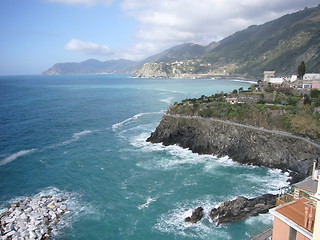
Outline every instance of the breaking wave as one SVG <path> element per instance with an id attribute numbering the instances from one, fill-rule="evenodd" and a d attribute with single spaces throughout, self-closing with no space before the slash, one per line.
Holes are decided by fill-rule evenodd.
<path id="1" fill-rule="evenodd" d="M 147 115 L 160 114 L 164 114 L 166 110 L 161 110 L 163 111 L 155 112 L 145 112 L 137 114 L 129 118 L 117 123 L 113 124 L 112 127 L 113 131 L 115 131 L 120 128 L 135 120 L 136 120 L 141 117 Z"/>
<path id="2" fill-rule="evenodd" d="M 203 198 L 197 199 L 193 201 L 186 201 L 175 204 L 174 208 L 163 214 L 157 219 L 157 223 L 154 225 L 154 229 L 166 233 L 170 233 L 176 235 L 201 239 L 210 236 L 215 236 L 220 239 L 220 238 L 227 239 L 231 239 L 230 235 L 228 234 L 227 230 L 222 227 L 214 227 L 210 218 L 209 214 L 214 205 L 219 205 L 219 203 L 215 202 L 211 196 L 204 196 Z M 189 223 L 184 221 L 185 218 L 191 216 L 193 210 L 201 205 L 204 209 L 204 216 L 202 220 L 196 224 Z"/>

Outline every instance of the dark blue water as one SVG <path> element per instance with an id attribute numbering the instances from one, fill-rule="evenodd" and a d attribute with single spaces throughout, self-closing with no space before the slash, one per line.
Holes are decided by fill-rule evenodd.
<path id="1" fill-rule="evenodd" d="M 92 75 L 90 76 L 20 76 L 0 77 L 0 204 L 3 208 L 8 203 L 20 198 L 48 194 L 62 195 L 69 198 L 70 213 L 64 217 L 55 233 L 55 239 L 234 239 L 238 240 L 245 239 L 269 227 L 273 218 L 268 214 L 262 215 L 238 222 L 216 227 L 209 219 L 208 214 L 211 209 L 224 201 L 232 199 L 239 195 L 252 197 L 269 192 L 275 192 L 280 187 L 286 185 L 286 176 L 275 170 L 239 165 L 227 157 L 221 158 L 205 155 L 201 156 L 176 146 L 165 146 L 147 143 L 145 140 L 156 127 L 171 103 L 187 98 L 213 94 L 223 91 L 228 92 L 241 87 L 247 88 L 251 84 L 243 82 L 228 80 L 160 79 L 136 79 L 123 75 Z M 192 209 L 201 206 L 205 209 L 206 216 L 200 223 L 194 224 L 185 223 L 184 218 L 191 215 Z"/>

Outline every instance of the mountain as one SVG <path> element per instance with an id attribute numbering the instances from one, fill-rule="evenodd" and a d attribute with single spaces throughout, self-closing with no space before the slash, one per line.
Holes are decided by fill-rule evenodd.
<path id="1" fill-rule="evenodd" d="M 43 73 L 45 75 L 60 75 L 83 74 L 87 74 L 108 73 L 132 73 L 138 65 L 138 62 L 128 60 L 124 59 L 116 60 L 111 60 L 103 62 L 95 59 L 91 59 L 78 63 L 74 62 L 58 63 Z"/>
<path id="2" fill-rule="evenodd" d="M 202 59 L 211 63 L 217 63 L 222 66 L 234 64 L 236 68 L 233 72 L 257 76 L 261 75 L 265 70 L 274 70 L 281 75 L 295 74 L 301 61 L 305 61 L 309 72 L 320 72 L 320 5 L 319 7 L 307 9 L 291 14 L 286 15 L 282 17 L 259 26 L 251 26 L 245 30 L 236 33 L 222 40 L 217 47 Z"/>
<path id="3" fill-rule="evenodd" d="M 295 13 L 289 14 L 264 24 L 251 26 L 244 30 L 235 33 L 217 43 L 212 43 L 205 47 L 199 45 L 185 44 L 168 50 L 149 59 L 134 75 L 144 77 L 153 76 L 176 77 L 194 77 L 205 74 L 212 76 L 241 76 L 257 78 L 262 77 L 264 70 L 275 70 L 278 76 L 296 74 L 298 65 L 303 61 L 306 62 L 307 72 L 320 72 L 320 5 L 317 7 L 304 9 Z M 173 62 L 177 60 L 189 60 L 178 64 Z M 153 73 L 154 69 L 158 73 Z M 150 64 L 151 61 L 156 64 Z M 193 52 L 197 53 L 192 55 Z"/>
<path id="4" fill-rule="evenodd" d="M 155 63 L 166 62 L 170 62 L 187 60 L 194 59 L 198 58 L 208 53 L 218 45 L 214 42 L 207 46 L 202 46 L 198 44 L 190 43 L 186 43 L 176 46 L 175 46 L 160 53 L 147 58 L 141 63 L 157 62 Z"/>

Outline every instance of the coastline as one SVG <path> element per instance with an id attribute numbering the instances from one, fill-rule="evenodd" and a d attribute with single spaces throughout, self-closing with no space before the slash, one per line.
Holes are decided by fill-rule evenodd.
<path id="1" fill-rule="evenodd" d="M 301 139 L 275 134 L 271 132 L 258 131 L 257 129 L 249 129 L 244 127 L 221 122 L 214 122 L 207 118 L 192 119 L 173 117 L 169 115 L 165 115 L 156 129 L 146 141 L 156 143 L 161 143 L 165 145 L 172 145 L 176 144 L 184 148 L 187 148 L 198 154 L 210 154 L 220 156 L 228 156 L 238 163 L 260 166 L 264 166 L 270 168 L 280 169 L 283 171 L 289 171 L 292 178 L 290 182 L 292 184 L 305 178 L 311 173 L 313 160 L 320 155 L 320 149 L 312 144 L 306 143 Z"/>

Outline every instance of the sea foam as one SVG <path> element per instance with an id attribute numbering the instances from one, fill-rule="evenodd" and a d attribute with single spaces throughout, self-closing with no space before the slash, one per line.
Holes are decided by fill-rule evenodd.
<path id="1" fill-rule="evenodd" d="M 147 198 L 145 203 L 138 206 L 139 211 L 140 210 L 144 208 L 148 208 L 151 203 L 156 201 L 158 199 L 153 197 L 149 197 Z"/>
<path id="2" fill-rule="evenodd" d="M 11 155 L 7 157 L 0 161 L 0 166 L 4 165 L 13 161 L 20 157 L 36 151 L 38 149 L 32 148 L 34 149 L 26 150 L 22 150 Z"/>
<path id="3" fill-rule="evenodd" d="M 173 97 L 169 97 L 165 99 L 161 99 L 159 100 L 168 104 L 171 104 L 173 99 L 175 98 Z"/>
<path id="4" fill-rule="evenodd" d="M 75 142 L 79 140 L 82 137 L 89 134 L 95 132 L 92 130 L 83 130 L 85 131 L 78 132 L 73 134 L 71 139 L 67 140 L 62 142 L 48 147 L 48 148 L 52 148 L 64 146 Z"/>
<path id="5" fill-rule="evenodd" d="M 280 188 L 288 186 L 288 173 L 283 173 L 277 169 L 266 169 L 261 177 L 260 168 L 256 166 L 241 164 L 233 160 L 227 156 L 221 157 L 210 155 L 202 155 L 195 153 L 188 149 L 185 149 L 179 146 L 175 145 L 164 146 L 163 144 L 159 143 L 154 144 L 145 141 L 149 135 L 150 137 L 150 133 L 144 132 L 137 136 L 133 137 L 130 141 L 131 145 L 139 149 L 139 151 L 146 152 L 154 152 L 165 153 L 156 158 L 152 158 L 138 162 L 136 166 L 149 170 L 161 170 L 163 171 L 176 169 L 182 167 L 191 167 L 195 165 L 203 165 L 203 172 L 216 176 L 220 174 L 225 174 L 229 172 L 226 168 L 242 169 L 242 174 L 237 176 L 241 179 L 249 183 L 253 186 L 254 190 L 252 195 L 245 197 L 256 197 L 259 193 L 263 194 L 268 193 L 277 194 Z M 191 185 L 196 184 L 192 181 L 185 181 L 184 185 Z"/>
<path id="6" fill-rule="evenodd" d="M 212 196 L 207 195 L 200 198 L 196 199 L 192 201 L 186 201 L 180 202 L 175 204 L 174 208 L 163 214 L 157 219 L 157 223 L 154 225 L 154 229 L 165 233 L 169 233 L 186 237 L 199 238 L 197 239 L 205 238 L 209 236 L 224 237 L 224 239 L 231 239 L 229 235 L 225 229 L 220 227 L 213 227 L 209 214 L 214 205 L 219 205 L 219 203 L 215 202 Z M 201 205 L 204 209 L 204 216 L 202 220 L 196 224 L 189 223 L 184 221 L 185 218 L 191 216 L 193 210 Z"/>
<path id="7" fill-rule="evenodd" d="M 115 131 L 120 128 L 135 120 L 136 120 L 141 117 L 146 115 L 157 114 L 164 114 L 165 112 L 165 110 L 162 110 L 158 112 L 147 112 L 139 113 L 135 115 L 120 122 L 113 124 L 112 127 L 113 131 Z"/>

